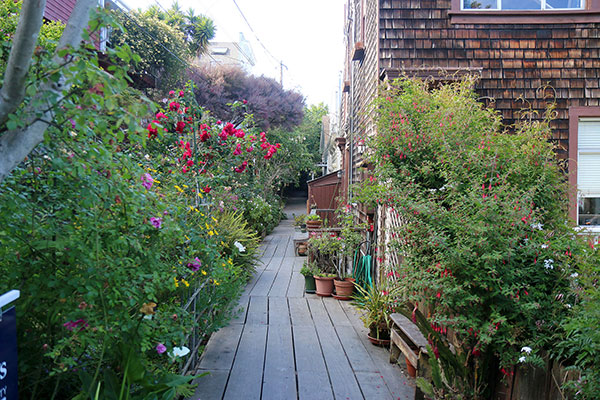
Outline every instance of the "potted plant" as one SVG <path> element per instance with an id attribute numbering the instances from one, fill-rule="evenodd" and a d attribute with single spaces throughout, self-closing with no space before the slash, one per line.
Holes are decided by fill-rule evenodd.
<path id="1" fill-rule="evenodd" d="M 399 295 L 399 288 L 385 284 L 379 284 L 365 288 L 359 285 L 355 285 L 358 293 L 354 298 L 353 304 L 364 312 L 361 318 L 365 326 L 369 331 L 368 337 L 371 342 L 376 345 L 383 346 L 389 345 L 391 324 L 392 322 L 390 316 L 395 311 L 396 305 L 396 300 Z"/>
<path id="2" fill-rule="evenodd" d="M 306 216 L 305 214 L 301 214 L 299 215 L 294 215 L 294 227 L 302 232 L 306 232 Z"/>
<path id="3" fill-rule="evenodd" d="M 311 214 L 306 217 L 306 226 L 309 230 L 313 230 L 318 229 L 322 226 L 322 218 L 317 214 Z"/>
<path id="4" fill-rule="evenodd" d="M 318 273 L 318 269 L 317 269 L 315 264 L 305 261 L 302 268 L 301 267 L 300 273 L 304 276 L 305 280 L 305 289 L 306 293 L 315 293 L 316 289 L 314 276 Z"/>
<path id="5" fill-rule="evenodd" d="M 334 280 L 336 276 L 335 274 L 323 272 L 318 272 L 320 273 L 314 275 L 316 290 L 316 294 L 320 296 L 327 297 L 332 296 L 333 291 L 334 287 Z"/>

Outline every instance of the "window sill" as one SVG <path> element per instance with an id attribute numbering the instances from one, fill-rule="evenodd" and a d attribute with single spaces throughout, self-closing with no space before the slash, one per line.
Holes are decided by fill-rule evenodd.
<path id="1" fill-rule="evenodd" d="M 555 11 L 551 10 L 503 11 L 499 10 L 483 11 L 462 11 L 449 11 L 450 21 L 453 24 L 560 24 L 583 23 L 596 23 L 600 22 L 600 11 L 594 10 L 561 10 Z"/>

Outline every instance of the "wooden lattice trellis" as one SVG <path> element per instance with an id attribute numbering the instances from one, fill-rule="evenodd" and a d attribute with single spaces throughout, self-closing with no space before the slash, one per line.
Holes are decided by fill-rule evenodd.
<path id="1" fill-rule="evenodd" d="M 379 206 L 377 211 L 378 219 L 377 264 L 377 279 L 384 279 L 390 281 L 395 281 L 398 277 L 394 274 L 399 271 L 403 256 L 395 249 L 392 243 L 395 233 L 402 224 L 401 218 L 398 212 L 391 207 L 387 206 Z"/>

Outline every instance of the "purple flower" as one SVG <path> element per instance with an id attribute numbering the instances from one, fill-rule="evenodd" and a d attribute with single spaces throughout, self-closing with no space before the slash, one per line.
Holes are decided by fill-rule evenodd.
<path id="1" fill-rule="evenodd" d="M 63 325 L 67 330 L 71 331 L 76 328 L 80 327 L 79 331 L 85 329 L 88 325 L 87 321 L 83 319 L 78 319 L 80 320 L 73 321 L 69 321 L 63 324 Z"/>
<path id="2" fill-rule="evenodd" d="M 186 266 L 194 272 L 197 272 L 201 267 L 202 264 L 200 260 L 196 257 L 194 261 L 190 263 L 186 264 L 188 265 Z"/>
<path id="3" fill-rule="evenodd" d="M 166 350 L 166 346 L 164 344 L 160 343 L 156 346 L 156 350 L 158 354 L 161 354 L 165 352 Z"/>
<path id="4" fill-rule="evenodd" d="M 152 187 L 154 180 L 150 174 L 148 173 L 144 173 L 141 178 L 142 184 L 145 188 L 149 190 Z"/>
<path id="5" fill-rule="evenodd" d="M 162 218 L 155 217 L 151 217 L 150 220 L 151 224 L 157 229 L 160 229 L 162 224 Z"/>

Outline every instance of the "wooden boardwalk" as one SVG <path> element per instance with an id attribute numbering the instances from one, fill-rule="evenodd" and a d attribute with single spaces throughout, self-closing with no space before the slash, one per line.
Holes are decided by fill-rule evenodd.
<path id="1" fill-rule="evenodd" d="M 299 271 L 305 258 L 294 256 L 293 239 L 301 236 L 293 230 L 293 219 L 284 220 L 263 242 L 261 260 L 254 277 L 248 284 L 239 303 L 239 314 L 231 323 L 214 334 L 208 342 L 197 373 L 210 372 L 197 380 L 198 388 L 192 400 L 234 399 L 239 400 L 284 400 L 371 399 L 414 399 L 414 384 L 406 377 L 398 366 L 390 364 L 388 350 L 373 346 L 367 340 L 366 331 L 353 307 L 348 303 L 304 293 L 304 279 Z"/>

